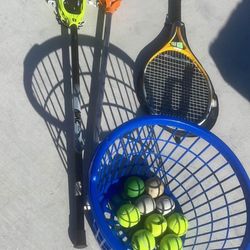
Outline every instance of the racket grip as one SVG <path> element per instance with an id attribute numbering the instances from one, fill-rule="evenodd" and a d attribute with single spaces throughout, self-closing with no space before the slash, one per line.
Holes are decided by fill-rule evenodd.
<path id="1" fill-rule="evenodd" d="M 170 22 L 173 23 L 179 21 L 181 21 L 181 0 L 169 0 L 168 13 Z"/>

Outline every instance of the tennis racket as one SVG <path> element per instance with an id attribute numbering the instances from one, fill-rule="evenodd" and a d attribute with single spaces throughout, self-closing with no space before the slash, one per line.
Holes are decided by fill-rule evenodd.
<path id="1" fill-rule="evenodd" d="M 136 90 L 139 101 L 142 107 L 150 114 L 159 114 L 172 116 L 192 122 L 204 127 L 211 129 L 215 123 L 218 115 L 218 100 L 211 82 L 210 78 L 201 64 L 190 49 L 186 36 L 185 26 L 181 19 L 181 0 L 169 0 L 169 10 L 168 17 L 172 27 L 170 37 L 166 44 L 148 60 L 137 82 Z"/>
<path id="2" fill-rule="evenodd" d="M 82 25 L 86 7 L 86 0 L 57 0 L 56 4 L 56 8 L 57 18 L 59 22 L 69 28 L 71 33 L 71 54 L 72 76 L 72 103 L 74 118 L 74 140 L 75 144 L 74 151 L 74 170 L 75 188 L 76 190 L 74 200 L 75 203 L 74 208 L 75 209 L 74 214 L 74 226 L 73 230 L 74 237 L 73 241 L 74 247 L 79 248 L 87 247 L 86 236 L 84 221 L 84 205 L 82 187 L 83 178 L 82 177 L 82 151 L 83 149 L 82 132 L 81 107 L 80 102 L 80 90 L 79 67 L 78 40 L 78 28 Z"/>

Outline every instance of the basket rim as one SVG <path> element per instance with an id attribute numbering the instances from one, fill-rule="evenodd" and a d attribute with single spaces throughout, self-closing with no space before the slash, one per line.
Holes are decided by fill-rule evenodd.
<path id="1" fill-rule="evenodd" d="M 244 168 L 239 160 L 230 148 L 219 138 L 211 132 L 193 123 L 170 117 L 161 115 L 147 115 L 127 121 L 112 131 L 98 146 L 92 159 L 92 160 L 89 172 L 89 199 L 91 207 L 91 211 L 105 240 L 109 246 L 115 246 L 115 249 L 125 249 L 123 243 L 112 235 L 103 215 L 101 207 L 96 201 L 95 196 L 98 192 L 95 187 L 96 178 L 95 174 L 102 158 L 109 146 L 118 138 L 125 134 L 126 132 L 131 131 L 139 127 L 147 125 L 165 125 L 177 127 L 181 129 L 187 130 L 196 135 L 204 139 L 220 152 L 223 156 L 230 164 L 240 182 L 245 198 L 250 192 L 250 180 Z M 247 224 L 250 225 L 250 198 L 249 200 L 245 200 L 247 211 Z M 250 243 L 250 239 L 243 238 L 242 247 L 247 247 Z M 250 226 L 247 226 L 246 229 L 245 236 L 250 235 Z"/>

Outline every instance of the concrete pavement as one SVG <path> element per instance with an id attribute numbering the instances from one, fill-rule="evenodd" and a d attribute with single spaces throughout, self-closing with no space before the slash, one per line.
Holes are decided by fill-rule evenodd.
<path id="1" fill-rule="evenodd" d="M 64 106 L 61 59 L 61 29 L 45 1 L 25 0 L 16 0 L 7 2 L 0 1 L 1 10 L 0 69 L 1 82 L 0 103 L 1 114 L 0 119 L 0 164 L 1 168 L 0 181 L 0 249 L 73 249 L 68 233 L 69 217 L 69 194 L 67 171 L 67 154 L 64 117 L 65 113 Z M 188 40 L 193 51 L 209 74 L 220 102 L 220 112 L 218 120 L 212 131 L 224 141 L 236 154 L 250 176 L 250 161 L 249 157 L 250 141 L 250 113 L 249 96 L 250 90 L 249 75 L 250 63 L 247 59 L 250 54 L 249 46 L 250 42 L 249 17 L 247 10 L 249 6 L 246 0 L 213 0 L 207 1 L 191 0 L 183 2 L 183 20 L 186 24 Z M 109 131 L 125 121 L 134 117 L 139 106 L 133 88 L 133 65 L 139 52 L 156 37 L 163 27 L 167 10 L 167 1 L 139 0 L 135 1 L 124 1 L 118 12 L 114 14 L 111 37 L 111 60 L 108 67 L 114 79 L 119 79 L 122 83 L 121 91 L 112 81 L 107 84 L 104 109 L 105 113 L 102 126 L 104 131 Z M 86 17 L 86 24 L 80 31 L 80 57 L 82 74 L 83 118 L 85 125 L 88 106 L 88 93 L 90 86 L 90 74 L 97 14 L 97 9 L 92 6 L 88 6 Z M 88 227 L 88 249 L 98 249 L 97 243 Z M 127 94 L 121 99 L 121 92 Z"/>

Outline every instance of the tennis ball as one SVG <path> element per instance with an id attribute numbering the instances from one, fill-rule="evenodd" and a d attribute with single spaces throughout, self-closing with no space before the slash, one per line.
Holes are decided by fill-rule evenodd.
<path id="1" fill-rule="evenodd" d="M 139 230 L 133 234 L 131 242 L 133 250 L 153 250 L 155 247 L 155 239 L 153 235 L 148 230 L 142 229 L 140 230 Z"/>
<path id="2" fill-rule="evenodd" d="M 154 214 L 149 215 L 146 219 L 144 223 L 145 228 L 150 231 L 153 235 L 154 237 L 158 237 L 159 236 L 165 232 L 167 228 L 167 222 L 165 218 L 162 215 L 154 213 Z"/>
<path id="3" fill-rule="evenodd" d="M 117 212 L 117 216 L 119 224 L 123 227 L 128 228 L 132 227 L 139 223 L 140 219 L 140 212 L 138 209 L 138 208 L 131 204 L 124 204 L 119 208 Z"/>
<path id="4" fill-rule="evenodd" d="M 156 198 L 162 195 L 164 191 L 164 183 L 157 177 L 153 177 L 151 178 L 147 180 L 146 179 L 145 185 L 145 189 L 148 194 L 152 196 L 152 198 Z"/>
<path id="5" fill-rule="evenodd" d="M 175 204 L 173 200 L 169 197 L 165 195 L 162 196 L 156 199 L 156 207 L 157 211 L 163 215 L 166 215 L 173 211 L 175 208 Z"/>
<path id="6" fill-rule="evenodd" d="M 142 215 L 143 215 L 147 214 L 155 210 L 156 206 L 154 199 L 149 195 L 146 194 L 141 196 L 135 201 L 135 205 L 139 210 Z"/>
<path id="7" fill-rule="evenodd" d="M 174 213 L 167 217 L 168 229 L 171 232 L 177 235 L 178 236 L 182 236 L 186 234 L 188 227 L 188 222 L 187 218 L 183 215 L 179 213 Z"/>
<path id="8" fill-rule="evenodd" d="M 161 239 L 160 243 L 159 250 L 181 250 L 182 248 L 182 244 L 183 246 L 182 242 L 181 238 L 180 238 L 177 236 L 173 234 L 169 234 L 165 236 Z"/>
<path id="9" fill-rule="evenodd" d="M 124 184 L 124 191 L 127 196 L 131 198 L 134 198 L 139 196 L 143 193 L 145 188 L 144 185 L 144 181 L 140 178 L 136 176 L 132 176 L 127 179 L 126 180 Z"/>

